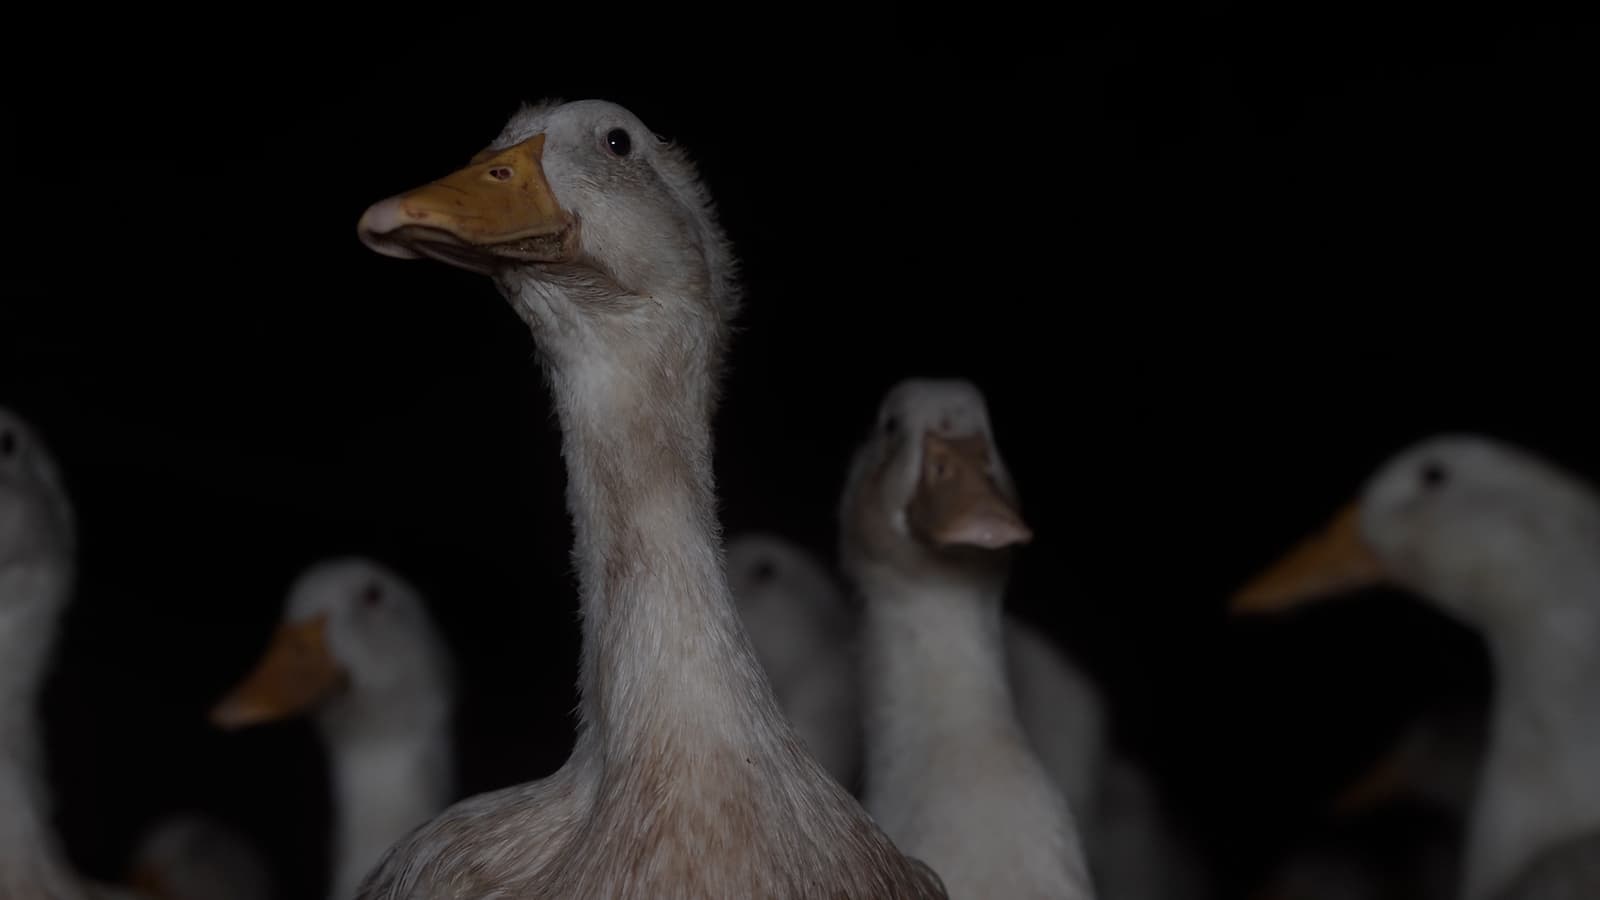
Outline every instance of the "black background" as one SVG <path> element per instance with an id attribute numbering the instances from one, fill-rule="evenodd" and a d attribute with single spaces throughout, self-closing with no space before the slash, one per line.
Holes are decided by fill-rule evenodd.
<path id="1" fill-rule="evenodd" d="M 297 570 L 325 554 L 373 553 L 422 585 L 464 666 L 459 758 L 466 793 L 549 774 L 570 749 L 577 631 L 557 434 L 526 329 L 485 279 L 443 266 L 383 259 L 360 246 L 353 226 L 368 203 L 453 169 L 492 139 L 522 99 L 602 97 L 623 103 L 698 159 L 742 258 L 749 294 L 716 427 L 725 529 L 774 528 L 832 556 L 834 504 L 848 454 L 889 385 L 907 375 L 967 376 L 982 387 L 1038 541 L 1019 557 L 1011 607 L 1051 631 L 1109 693 L 1120 745 L 1146 763 L 1235 890 L 1310 824 L 1330 791 L 1433 700 L 1481 695 L 1488 677 L 1477 639 L 1405 595 L 1378 590 L 1277 623 L 1228 620 L 1226 593 L 1348 497 L 1371 468 L 1408 441 L 1442 429 L 1471 428 L 1513 439 L 1592 474 L 1600 441 L 1592 428 L 1591 265 L 1580 264 L 1578 223 L 1590 221 L 1591 99 L 1578 103 L 1577 33 L 1564 21 L 1468 4 L 1210 4 L 1176 10 L 1136 5 L 1065 10 L 1052 21 L 984 11 L 871 20 L 725 21 L 619 39 L 610 25 L 542 20 L 539 9 L 454 7 L 349 23 L 245 7 L 236 19 L 40 15 L 17 23 L 7 74 L 6 250 L 0 316 L 0 401 L 36 423 L 63 462 L 83 525 L 82 580 L 44 703 L 60 823 L 74 859 L 90 873 L 114 875 L 143 825 L 170 808 L 210 809 L 264 843 L 292 896 L 322 895 L 327 798 L 320 751 L 306 722 L 223 736 L 206 725 L 204 711 L 256 657 Z"/>

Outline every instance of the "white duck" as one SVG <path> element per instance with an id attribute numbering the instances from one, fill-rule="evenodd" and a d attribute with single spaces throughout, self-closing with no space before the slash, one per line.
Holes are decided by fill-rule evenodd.
<path id="1" fill-rule="evenodd" d="M 369 207 L 357 229 L 370 248 L 395 257 L 427 256 L 488 275 L 530 327 L 546 370 L 562 431 L 582 614 L 580 725 L 575 750 L 564 766 L 546 779 L 464 800 L 393 848 L 362 890 L 362 898 L 599 897 L 935 897 L 944 893 L 929 869 L 902 855 L 848 792 L 810 756 L 780 710 L 734 608 L 726 577 L 716 514 L 711 425 L 730 325 L 740 299 L 731 250 L 691 162 L 622 107 L 598 100 L 528 106 L 514 115 L 493 145 L 455 175 Z"/>
<path id="2" fill-rule="evenodd" d="M 235 729 L 312 712 L 328 754 L 335 822 L 330 899 L 345 900 L 354 896 L 361 880 L 391 844 L 444 809 L 455 795 L 452 719 L 454 703 L 454 663 L 416 588 L 390 569 L 368 558 L 327 559 L 308 568 L 295 580 L 288 595 L 282 621 L 266 653 L 249 676 L 213 709 L 212 720 L 220 727 Z"/>
<path id="3" fill-rule="evenodd" d="M 142 893 L 153 900 L 270 900 L 274 895 L 273 879 L 269 865 L 256 847 L 232 827 L 209 815 L 194 812 L 167 815 L 146 831 L 133 855 L 131 883 Z"/>
<path id="4" fill-rule="evenodd" d="M 865 803 L 898 844 L 934 867 L 954 897 L 1094 897 L 1074 817 L 1064 794 L 1044 766 L 1019 722 L 1006 662 L 1001 613 L 1013 547 L 1032 540 L 1020 514 L 1015 488 L 994 441 L 983 396 L 972 383 L 960 380 L 906 379 L 883 398 L 875 427 L 853 457 L 840 506 L 840 560 L 848 579 L 862 599 L 862 695 L 866 755 Z"/>
<path id="5" fill-rule="evenodd" d="M 54 650 L 61 616 L 69 603 L 74 586 L 76 558 L 75 516 L 56 463 L 36 432 L 14 412 L 0 408 L 0 900 L 85 900 L 132 897 L 123 891 L 88 881 L 72 869 L 52 823 L 52 803 L 44 764 L 36 705 Z"/>
<path id="6" fill-rule="evenodd" d="M 1463 892 L 1465 900 L 1491 898 L 1545 850 L 1600 826 L 1600 655 L 1593 651 L 1600 639 L 1600 500 L 1589 486 L 1530 453 L 1479 435 L 1448 435 L 1421 442 L 1388 461 L 1368 481 L 1358 500 L 1340 512 L 1323 532 L 1307 540 L 1239 592 L 1232 603 L 1238 611 L 1280 611 L 1312 599 L 1385 581 L 1411 591 L 1481 632 L 1488 644 L 1496 688 L 1487 749 L 1468 827 Z"/>

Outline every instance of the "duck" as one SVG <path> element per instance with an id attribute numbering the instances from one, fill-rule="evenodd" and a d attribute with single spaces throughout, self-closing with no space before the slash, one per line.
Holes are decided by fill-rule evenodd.
<path id="1" fill-rule="evenodd" d="M 211 814 L 189 810 L 165 814 L 146 829 L 132 855 L 130 886 L 151 900 L 273 900 L 274 882 L 270 865 L 258 848 L 236 829 Z"/>
<path id="2" fill-rule="evenodd" d="M 839 557 L 848 582 L 861 601 L 862 714 L 866 753 L 864 803 L 899 846 L 933 866 L 952 897 L 1017 897 L 1093 898 L 1095 894 L 1073 810 L 1022 728 L 1006 666 L 1002 611 L 1013 552 L 1034 538 L 1020 511 L 1017 491 L 996 443 L 983 394 L 965 379 L 908 378 L 893 385 L 882 399 L 875 424 L 852 457 L 839 505 Z"/>
<path id="3" fill-rule="evenodd" d="M 578 727 L 571 756 L 551 776 L 463 799 L 392 847 L 358 892 L 360 899 L 523 897 L 944 897 L 943 884 L 927 865 L 902 853 L 855 798 L 814 759 L 780 708 L 736 611 L 727 579 L 713 468 L 713 426 L 732 324 L 743 298 L 735 256 L 698 170 L 682 147 L 660 137 L 621 104 L 595 99 L 528 104 L 512 115 L 499 136 L 460 171 L 370 205 L 357 224 L 358 235 L 371 251 L 404 259 L 428 258 L 486 276 L 529 328 L 560 426 L 581 618 Z"/>
<path id="4" fill-rule="evenodd" d="M 1460 896 L 1466 900 L 1489 900 L 1548 850 L 1600 827 L 1600 715 L 1600 656 L 1592 651 L 1600 637 L 1600 500 L 1592 485 L 1527 448 L 1480 433 L 1437 434 L 1406 447 L 1377 467 L 1353 499 L 1331 516 L 1326 525 L 1246 582 L 1229 601 L 1235 614 L 1279 614 L 1325 598 L 1383 584 L 1409 592 L 1483 636 L 1491 665 L 1493 688 L 1486 740 L 1467 823 Z"/>
<path id="5" fill-rule="evenodd" d="M 76 515 L 58 463 L 37 429 L 14 410 L 0 408 L 0 825 L 0 900 L 138 900 L 134 892 L 85 877 L 72 866 L 52 821 L 53 808 L 36 705 L 54 653 L 62 618 L 71 600 L 76 581 L 77 533 Z"/>
<path id="6" fill-rule="evenodd" d="M 444 810 L 455 798 L 456 775 L 453 735 L 456 671 L 454 658 L 431 616 L 421 592 L 393 569 L 371 558 L 356 556 L 324 559 L 306 567 L 290 584 L 277 631 L 255 667 L 214 706 L 209 716 L 216 726 L 231 732 L 308 713 L 313 718 L 328 758 L 334 818 L 330 896 L 331 900 L 350 900 L 363 878 L 392 843 Z"/>

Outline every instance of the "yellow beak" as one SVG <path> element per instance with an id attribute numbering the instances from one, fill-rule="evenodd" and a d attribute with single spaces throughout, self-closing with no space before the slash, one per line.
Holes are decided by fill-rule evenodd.
<path id="1" fill-rule="evenodd" d="M 1342 508 L 1322 531 L 1304 540 L 1244 586 L 1231 600 L 1230 609 L 1235 613 L 1279 612 L 1341 593 L 1375 585 L 1385 581 L 1385 569 L 1360 533 L 1360 506 L 1354 503 Z"/>
<path id="2" fill-rule="evenodd" d="M 365 211 L 358 224 L 358 236 L 375 252 L 399 258 L 427 257 L 484 273 L 504 262 L 567 262 L 576 258 L 576 220 L 557 203 L 541 164 L 546 135 L 540 134 L 504 150 L 479 153 L 468 166 L 428 184 L 375 203 Z"/>
<path id="3" fill-rule="evenodd" d="M 266 652 L 254 670 L 212 710 L 210 718 L 217 727 L 231 730 L 281 719 L 306 711 L 344 686 L 347 676 L 329 650 L 326 638 L 326 616 L 319 616 L 303 622 L 284 623 L 280 626 Z"/>

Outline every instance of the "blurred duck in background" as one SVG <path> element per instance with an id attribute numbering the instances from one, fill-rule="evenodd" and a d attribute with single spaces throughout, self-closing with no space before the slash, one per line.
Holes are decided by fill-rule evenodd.
<path id="1" fill-rule="evenodd" d="M 1496 682 L 1484 756 L 1469 814 L 1461 880 L 1462 900 L 1496 899 L 1537 863 L 1539 880 L 1554 884 L 1564 864 L 1574 880 L 1586 865 L 1581 852 L 1560 853 L 1600 827 L 1600 605 L 1600 500 L 1589 485 L 1525 450 L 1480 435 L 1443 435 L 1411 445 L 1378 468 L 1353 502 L 1335 515 L 1323 531 L 1301 543 L 1247 585 L 1232 600 L 1239 613 L 1281 612 L 1321 598 L 1384 582 L 1411 591 L 1478 631 L 1486 641 Z M 1590 883 L 1584 896 L 1600 896 L 1600 884 Z"/>
<path id="2" fill-rule="evenodd" d="M 130 892 L 86 880 L 72 868 L 52 821 L 53 807 L 43 753 L 37 704 L 55 649 L 60 622 L 73 594 L 76 574 L 76 518 L 56 462 L 36 431 L 16 413 L 0 407 L 0 900 L 99 900 L 134 897 Z"/>
<path id="3" fill-rule="evenodd" d="M 861 637 L 862 722 L 865 752 L 864 803 L 903 849 L 931 864 L 953 897 L 1036 897 L 1087 898 L 1095 896 L 1074 813 L 1021 727 L 1005 663 L 1002 610 L 1013 550 L 1033 538 L 1020 513 L 1017 493 L 994 439 L 984 399 L 975 386 L 962 380 L 908 379 L 893 387 L 883 399 L 875 425 L 852 459 L 840 504 L 839 546 L 843 572 L 862 602 Z"/>
<path id="4" fill-rule="evenodd" d="M 334 817 L 330 900 L 350 900 L 362 879 L 394 841 L 439 813 L 454 799 L 456 778 L 452 728 L 455 688 L 454 659 L 430 617 L 421 594 L 394 571 L 368 558 L 346 558 L 322 561 L 305 570 L 290 587 L 280 627 L 254 670 L 212 710 L 212 719 L 220 728 L 239 729 L 303 714 L 312 714 L 329 759 Z"/>
<path id="5" fill-rule="evenodd" d="M 275 888 L 270 866 L 257 848 L 243 835 L 225 823 L 207 814 L 188 811 L 166 815 L 146 831 L 134 854 L 130 881 L 134 887 L 151 900 L 274 900 Z"/>

